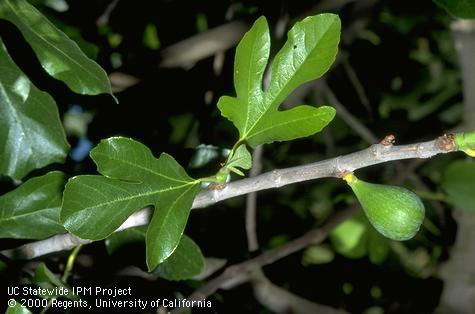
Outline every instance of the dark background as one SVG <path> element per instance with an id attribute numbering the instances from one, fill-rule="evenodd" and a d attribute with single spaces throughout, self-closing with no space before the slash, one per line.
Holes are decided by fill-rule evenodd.
<path id="1" fill-rule="evenodd" d="M 321 13 L 323 4 L 329 5 L 325 12 L 337 12 L 342 20 L 342 39 L 338 60 L 324 79 L 344 106 L 379 138 L 396 133 L 398 143 L 410 143 L 434 138 L 461 121 L 461 103 L 460 84 L 454 48 L 449 29 L 450 17 L 430 1 L 181 1 L 177 0 L 137 1 L 118 1 L 107 22 L 99 28 L 97 21 L 111 1 L 68 1 L 69 11 L 57 12 L 38 0 L 33 2 L 54 23 L 74 39 L 80 39 L 80 46 L 109 73 L 119 72 L 134 76 L 138 82 L 117 93 L 119 105 L 106 95 L 90 97 L 73 94 L 61 83 L 49 77 L 42 69 L 28 45 L 14 26 L 4 21 L 0 21 L 0 33 L 15 61 L 39 88 L 53 95 L 63 115 L 76 104 L 92 116 L 86 136 L 94 145 L 104 138 L 116 135 L 132 137 L 149 146 L 156 155 L 164 151 L 170 153 L 183 165 L 187 165 L 198 144 L 209 144 L 229 149 L 237 138 L 237 132 L 230 122 L 220 116 L 215 104 L 220 96 L 234 94 L 232 81 L 234 48 L 225 51 L 221 72 L 213 71 L 214 57 L 205 58 L 183 68 L 162 68 L 163 50 L 173 44 L 233 20 L 241 20 L 251 24 L 258 16 L 265 15 L 270 25 L 274 55 L 286 39 L 275 32 L 276 25 L 283 22 L 288 30 L 294 22 L 306 16 Z M 350 259 L 337 254 L 333 262 L 322 265 L 302 266 L 302 253 L 295 253 L 263 269 L 274 283 L 310 300 L 360 314 L 372 306 L 375 313 L 431 313 L 438 304 L 443 284 L 437 277 L 437 265 L 448 258 L 447 249 L 454 242 L 455 228 L 449 207 L 437 216 L 428 205 L 428 216 L 440 231 L 437 235 L 426 230 L 404 245 L 412 251 L 422 247 L 430 261 L 419 266 L 417 256 L 402 257 L 392 250 L 386 261 L 379 265 L 372 264 L 368 258 Z M 257 231 L 262 251 L 297 237 L 321 222 L 309 210 L 323 201 L 333 210 L 345 208 L 353 201 L 349 189 L 337 180 L 329 179 L 259 193 Z M 144 245 L 130 244 L 109 257 L 102 241 L 82 248 L 70 281 L 71 285 L 132 287 L 135 296 L 150 300 L 158 296 L 189 295 L 200 283 L 191 281 L 179 282 L 120 275 L 120 271 L 131 264 L 145 269 Z M 244 227 L 244 197 L 239 197 L 202 210 L 192 212 L 186 232 L 199 244 L 205 256 L 226 258 L 231 265 L 249 258 Z M 266 145 L 263 157 L 264 171 L 301 164 L 351 152 L 366 147 L 367 143 L 337 116 L 324 133 L 291 142 Z M 210 298 L 215 313 L 268 313 L 255 299 L 250 285 L 243 285 L 229 291 L 220 291 Z M 16 262 L 2 274 L 1 288 L 27 281 L 38 261 Z M 437 173 L 439 166 L 457 157 L 449 156 L 414 167 L 425 183 L 434 190 L 438 190 Z M 58 167 L 70 176 L 96 172 L 91 159 L 76 161 L 69 158 L 66 164 L 36 171 L 31 177 Z M 388 182 L 398 174 L 393 163 L 361 170 L 363 177 L 374 182 Z M 344 68 L 342 58 L 355 71 L 368 98 L 368 104 L 364 104 Z M 60 273 L 67 257 L 66 253 L 42 258 L 53 271 Z M 155 25 L 160 46 L 155 50 L 142 39 L 147 25 Z M 190 170 L 194 176 L 210 175 L 222 160 L 217 159 L 205 168 Z M 314 105 L 329 104 L 309 93 L 299 99 Z M 4 178 L 0 183 L 1 194 L 13 189 L 13 183 Z M 1 248 L 18 246 L 22 241 L 0 240 Z M 414 258 L 417 267 L 410 269 L 403 260 Z M 74 148 L 79 139 L 72 134 L 68 139 Z M 453 87 L 455 92 L 444 97 L 446 90 Z M 416 112 L 425 105 L 426 114 Z M 370 292 L 380 289 L 380 294 Z"/>

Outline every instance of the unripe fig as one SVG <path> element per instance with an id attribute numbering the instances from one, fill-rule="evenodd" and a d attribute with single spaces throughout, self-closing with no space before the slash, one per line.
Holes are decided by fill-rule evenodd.
<path id="1" fill-rule="evenodd" d="M 369 221 L 378 232 L 391 239 L 400 241 L 412 238 L 418 231 L 423 221 L 425 212 L 424 205 L 418 196 L 414 193 L 405 188 L 394 186 L 375 184 L 370 183 L 357 179 L 353 173 L 348 173 L 343 178 L 351 187 L 360 202 L 365 213 Z"/>

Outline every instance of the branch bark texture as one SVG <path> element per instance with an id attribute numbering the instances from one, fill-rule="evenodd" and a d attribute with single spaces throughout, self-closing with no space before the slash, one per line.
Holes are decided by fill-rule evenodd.
<path id="1" fill-rule="evenodd" d="M 344 171 L 353 171 L 366 167 L 390 161 L 415 158 L 428 158 L 440 154 L 457 150 L 452 140 L 445 135 L 434 140 L 406 145 L 392 145 L 374 144 L 367 148 L 350 154 L 304 165 L 275 170 L 250 178 L 239 180 L 228 184 L 221 190 L 207 189 L 200 192 L 195 199 L 192 208 L 194 209 L 207 207 L 230 198 L 254 192 L 276 188 L 291 184 L 322 178 L 339 177 Z M 15 249 L 0 252 L 8 257 L 29 259 L 59 251 L 68 250 L 79 244 L 87 244 L 91 241 L 80 239 L 70 234 L 52 236 L 47 239 L 26 244 Z M 118 230 L 124 229 L 149 223 L 149 211 L 144 209 L 131 216 Z"/>

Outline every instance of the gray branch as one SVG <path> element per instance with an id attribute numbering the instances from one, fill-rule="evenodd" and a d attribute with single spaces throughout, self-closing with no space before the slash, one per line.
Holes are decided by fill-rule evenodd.
<path id="1" fill-rule="evenodd" d="M 206 189 L 200 192 L 195 199 L 192 208 L 203 208 L 233 197 L 249 194 L 253 192 L 277 188 L 287 185 L 321 178 L 338 177 L 345 171 L 351 171 L 386 162 L 405 159 L 418 158 L 429 158 L 435 155 L 457 150 L 451 136 L 443 136 L 431 141 L 399 146 L 374 144 L 367 148 L 350 154 L 308 164 L 284 169 L 278 169 L 250 178 L 244 179 L 229 183 L 222 190 Z M 79 244 L 86 244 L 92 241 L 78 238 L 70 234 L 60 234 L 47 239 L 29 243 L 14 249 L 2 251 L 3 255 L 12 258 L 32 259 L 44 255 L 64 250 L 69 250 Z M 128 218 L 117 231 L 136 226 L 147 224 L 149 220 L 149 209 L 142 209 Z"/>

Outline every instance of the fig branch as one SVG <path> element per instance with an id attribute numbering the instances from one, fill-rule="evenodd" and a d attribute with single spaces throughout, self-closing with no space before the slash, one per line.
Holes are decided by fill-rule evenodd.
<path id="1" fill-rule="evenodd" d="M 473 150 L 475 131 L 467 133 L 447 134 L 430 141 L 404 145 L 393 145 L 391 141 L 384 140 L 380 143 L 374 144 L 367 148 L 350 154 L 299 166 L 273 170 L 254 177 L 243 179 L 226 184 L 222 189 L 206 189 L 200 192 L 195 199 L 192 208 L 194 209 L 207 207 L 211 205 L 230 198 L 254 192 L 276 188 L 295 183 L 322 178 L 341 177 L 342 173 L 354 171 L 366 167 L 391 161 L 418 158 L 429 158 L 441 154 L 457 151 L 467 151 L 467 147 Z M 90 243 L 91 241 L 78 238 L 70 234 L 60 234 L 47 239 L 29 243 L 13 249 L 0 252 L 7 257 L 29 259 L 59 251 L 71 249 L 77 245 Z M 149 220 L 149 209 L 143 209 L 130 216 L 117 231 L 141 225 L 147 224 Z"/>

